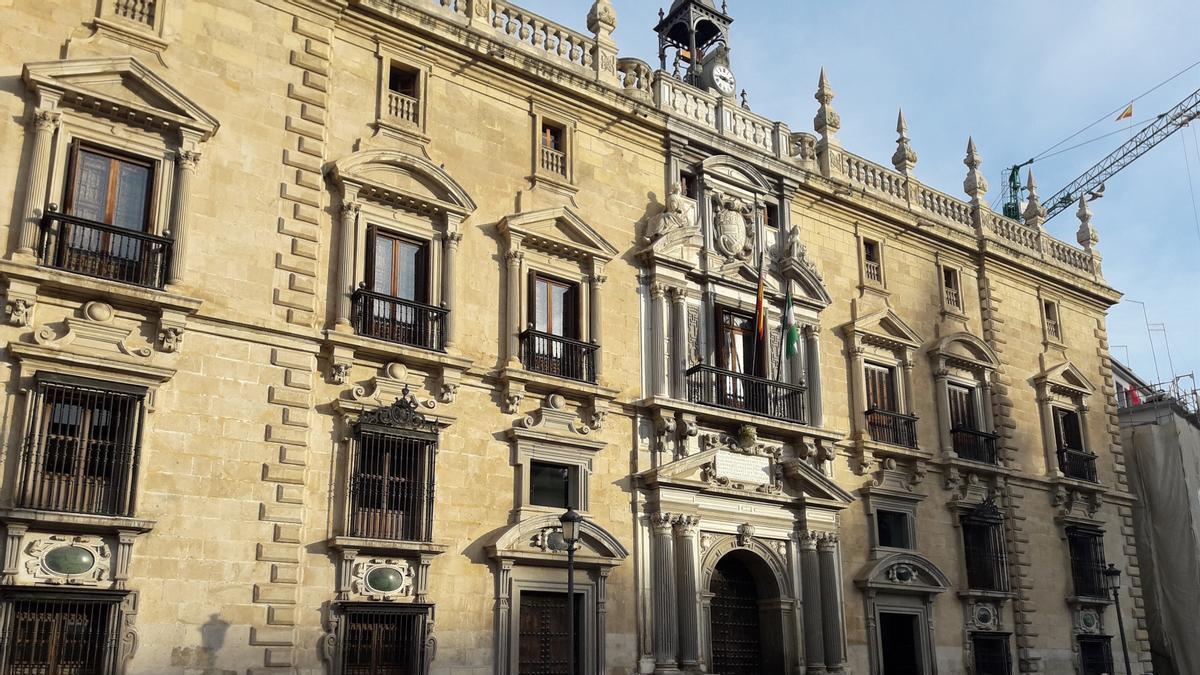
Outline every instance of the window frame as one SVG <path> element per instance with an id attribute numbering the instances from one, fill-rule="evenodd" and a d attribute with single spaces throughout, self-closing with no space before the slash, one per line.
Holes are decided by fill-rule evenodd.
<path id="1" fill-rule="evenodd" d="M 80 174 L 79 168 L 82 152 L 108 158 L 111 162 L 110 168 L 121 162 L 145 168 L 149 171 L 143 208 L 143 229 L 129 231 L 146 234 L 155 234 L 159 233 L 154 206 L 159 201 L 156 191 L 158 187 L 157 175 L 160 170 L 161 161 L 132 152 L 126 152 L 80 138 L 72 139 L 68 152 L 67 167 L 63 184 L 62 211 L 65 215 L 81 217 L 74 213 L 76 196 Z M 93 221 L 113 227 L 120 227 L 112 222 L 115 212 L 115 199 L 107 205 L 107 213 L 104 219 Z M 108 189 L 109 199 L 113 199 L 113 191 L 119 184 L 119 179 L 110 173 Z"/>
<path id="2" fill-rule="evenodd" d="M 980 675 L 978 641 L 1002 642 L 1004 646 L 1003 650 L 1004 658 L 1003 664 L 1004 668 L 1004 675 L 1011 675 L 1013 666 L 1011 634 L 1006 633 L 979 631 L 972 631 L 970 636 L 973 664 L 974 668 L 972 672 Z"/>
<path id="3" fill-rule="evenodd" d="M 336 649 L 329 656 L 332 675 L 342 675 L 349 672 L 347 660 L 347 653 L 350 633 L 353 628 L 351 619 L 357 615 L 393 615 L 405 617 L 416 617 L 414 622 L 418 624 L 418 652 L 410 657 L 410 665 L 416 666 L 416 673 L 423 675 L 428 673 L 433 655 L 430 641 L 432 637 L 435 614 L 435 605 L 426 603 L 339 602 L 335 604 L 334 611 L 337 616 Z"/>
<path id="4" fill-rule="evenodd" d="M 878 548 L 882 549 L 910 551 L 914 550 L 913 541 L 914 537 L 913 514 L 907 511 L 889 508 L 876 508 L 873 513 L 873 522 L 874 536 Z M 881 535 L 882 529 L 882 521 L 881 514 L 885 513 L 902 518 L 903 537 L 906 545 L 891 545 L 884 543 Z"/>
<path id="5" fill-rule="evenodd" d="M 1039 296 L 1040 313 L 1045 341 L 1050 344 L 1065 345 L 1061 304 L 1058 300 Z"/>
<path id="6" fill-rule="evenodd" d="M 407 244 L 415 247 L 418 252 L 417 268 L 413 273 L 415 295 L 420 297 L 407 301 L 432 307 L 431 301 L 434 286 L 432 273 L 433 269 L 431 252 L 432 244 L 430 238 L 423 238 L 404 231 L 397 231 L 378 224 L 368 219 L 366 249 L 364 256 L 366 267 L 362 283 L 366 284 L 368 289 L 374 292 L 384 294 L 375 288 L 376 282 L 376 264 L 378 239 L 382 237 L 402 245 Z M 395 249 L 392 256 L 392 293 L 386 295 L 398 299 L 404 299 L 395 293 L 399 282 L 398 262 Z"/>
<path id="7" fill-rule="evenodd" d="M 583 291 L 582 284 L 539 269 L 531 269 L 528 281 L 528 326 L 533 330 L 569 340 L 583 341 L 583 327 L 586 322 L 583 313 Z M 563 314 L 563 334 L 554 333 L 551 326 L 554 304 L 549 289 L 554 287 L 565 288 Z M 540 283 L 545 283 L 548 289 L 547 296 L 547 330 L 537 327 L 539 309 L 538 298 L 538 289 Z"/>
<path id="8" fill-rule="evenodd" d="M 17 607 L 19 603 L 38 603 L 68 605 L 90 605 L 98 607 L 102 614 L 103 632 L 99 640 L 97 662 L 101 667 L 101 672 L 108 672 L 110 668 L 121 673 L 123 661 L 131 655 L 132 649 L 124 632 L 130 629 L 129 619 L 133 613 L 126 602 L 132 595 L 126 591 L 88 590 L 63 590 L 59 589 L 8 587 L 0 598 L 0 617 L 5 622 L 0 628 L 4 635 L 12 635 L 17 631 L 16 623 L 18 616 Z M 12 652 L 3 653 L 5 666 L 12 666 Z"/>
<path id="9" fill-rule="evenodd" d="M 1104 574 L 1107 562 L 1103 531 L 1095 527 L 1083 525 L 1070 525 L 1065 528 L 1064 539 L 1067 545 L 1067 556 L 1070 568 L 1071 588 L 1073 597 L 1103 599 L 1106 603 L 1109 599 Z M 1090 553 L 1091 560 L 1076 557 L 1076 541 L 1085 540 L 1089 540 L 1086 545 Z M 1091 567 L 1094 578 L 1087 580 L 1079 577 L 1080 567 L 1085 565 Z M 1100 591 L 1095 594 L 1080 594 L 1080 590 Z M 1094 588 L 1080 588 L 1088 583 L 1095 584 Z"/>
<path id="10" fill-rule="evenodd" d="M 530 460 L 528 469 L 529 477 L 528 487 L 529 491 L 528 499 L 531 506 L 540 508 L 555 509 L 562 511 L 569 508 L 577 510 L 581 508 L 579 493 L 579 466 L 558 462 L 548 461 L 540 458 Z M 564 471 L 565 493 L 565 504 L 545 504 L 536 502 L 536 493 L 537 483 L 534 477 L 535 470 L 539 467 L 556 469 Z"/>
<path id="11" fill-rule="evenodd" d="M 753 377 L 754 364 L 749 361 L 743 363 L 740 370 L 734 369 L 730 364 L 730 346 L 728 331 L 739 330 L 728 322 L 731 317 L 744 320 L 748 326 L 748 330 L 738 332 L 738 337 L 742 342 L 742 350 L 746 352 L 746 357 L 753 353 L 755 340 L 754 329 L 754 315 L 727 305 L 717 304 L 715 308 L 715 355 L 718 367 L 724 370 Z"/>
<path id="12" fill-rule="evenodd" d="M 351 433 L 346 448 L 346 484 L 342 496 L 344 513 L 341 529 L 345 536 L 397 544 L 407 542 L 430 543 L 434 541 L 437 462 L 440 439 L 436 424 L 421 421 L 422 428 L 400 428 L 378 424 L 372 420 L 364 421 L 361 417 L 351 425 Z M 421 480 L 420 519 L 417 524 L 418 536 L 409 538 L 398 536 L 374 536 L 360 532 L 355 520 L 360 510 L 370 510 L 393 515 L 407 521 L 412 517 L 410 510 L 390 509 L 386 505 L 373 509 L 361 506 L 355 500 L 361 498 L 356 489 L 359 476 L 363 477 L 362 483 L 372 478 L 386 480 L 400 478 L 396 473 L 376 474 L 360 471 L 361 453 L 369 451 L 364 444 L 364 437 L 377 438 L 386 443 L 418 443 L 424 445 L 410 449 L 417 456 L 413 459 L 424 474 Z M 405 523 L 398 528 L 405 532 L 413 532 Z M 406 483 L 414 478 L 405 478 Z"/>
<path id="13" fill-rule="evenodd" d="M 1112 637 L 1105 635 L 1077 635 L 1076 642 L 1079 652 L 1079 666 L 1081 675 L 1098 675 L 1115 672 L 1112 650 Z M 1084 644 L 1092 644 L 1100 646 L 1103 650 L 1102 656 L 1103 662 L 1100 670 L 1090 671 L 1086 669 L 1084 650 Z"/>
<path id="14" fill-rule="evenodd" d="M 573 195 L 577 191 L 575 166 L 576 162 L 576 152 L 575 135 L 581 120 L 568 112 L 531 97 L 530 102 L 530 112 L 532 123 L 532 169 L 531 178 L 534 184 L 544 183 L 552 190 Z M 563 173 L 558 173 L 545 166 L 543 155 L 543 149 L 550 149 L 563 154 Z M 546 148 L 544 141 L 546 128 L 552 128 L 561 132 L 561 148 Z"/>
<path id="15" fill-rule="evenodd" d="M 885 260 L 885 247 L 883 238 L 874 236 L 858 235 L 858 254 L 860 266 L 860 286 L 882 290 L 887 290 L 887 276 Z M 872 264 L 878 267 L 878 279 L 873 279 L 869 269 Z M 869 255 L 873 249 L 875 260 Z"/>
<path id="16" fill-rule="evenodd" d="M 428 143 L 429 84 L 433 70 L 432 62 L 395 44 L 385 43 L 377 36 L 376 54 L 378 61 L 376 127 L 387 135 L 415 142 L 421 145 Z M 415 94 L 409 97 L 415 99 L 415 122 L 392 113 L 389 95 L 393 69 L 406 71 L 415 76 Z M 395 92 L 407 96 L 403 92 Z"/>
<path id="17" fill-rule="evenodd" d="M 944 263 L 938 263 L 940 298 L 943 312 L 955 316 L 964 317 L 966 310 L 965 295 L 963 287 L 963 276 L 961 267 Z M 957 298 L 957 303 L 951 302 L 951 291 Z M 953 285 L 947 283 L 952 277 Z"/>
<path id="18" fill-rule="evenodd" d="M 971 591 L 981 591 L 991 593 L 1011 593 L 1005 523 L 1003 518 L 982 517 L 968 512 L 959 516 L 958 524 L 961 531 L 959 539 L 962 546 L 965 588 Z M 972 552 L 979 549 L 968 541 L 968 533 L 976 528 L 988 528 L 984 536 L 990 540 L 986 545 L 990 549 L 982 564 L 972 564 Z M 981 567 L 987 567 L 987 576 L 992 577 L 993 587 L 975 584 L 979 579 L 972 579 L 972 569 L 977 570 Z"/>
<path id="19" fill-rule="evenodd" d="M 920 502 L 924 497 L 902 495 L 885 487 L 871 488 L 863 494 L 868 522 L 868 536 L 872 559 L 878 559 L 898 553 L 913 553 L 919 550 L 918 526 L 917 519 Z M 879 511 L 901 514 L 905 516 L 906 536 L 910 547 L 904 548 L 882 546 L 879 536 Z"/>

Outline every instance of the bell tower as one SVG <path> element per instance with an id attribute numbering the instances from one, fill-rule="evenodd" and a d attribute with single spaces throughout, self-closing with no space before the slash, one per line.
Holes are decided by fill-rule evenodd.
<path id="1" fill-rule="evenodd" d="M 737 88 L 728 60 L 729 48 L 729 30 L 733 20 L 727 13 L 727 6 L 724 0 L 718 10 L 714 0 L 674 0 L 668 12 L 660 12 L 660 21 L 655 29 L 659 36 L 659 52 L 661 69 L 666 70 L 669 50 L 674 50 L 679 63 L 687 63 L 685 82 L 701 88 L 716 88 L 722 95 L 733 96 Z"/>

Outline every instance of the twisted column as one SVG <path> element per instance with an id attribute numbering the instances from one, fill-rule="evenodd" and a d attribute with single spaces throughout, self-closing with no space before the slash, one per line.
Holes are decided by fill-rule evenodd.
<path id="1" fill-rule="evenodd" d="M 674 524 L 678 589 L 679 655 L 679 664 L 682 669 L 690 672 L 698 670 L 700 661 L 698 570 L 698 545 L 697 534 L 700 520 L 699 516 L 680 516 Z"/>

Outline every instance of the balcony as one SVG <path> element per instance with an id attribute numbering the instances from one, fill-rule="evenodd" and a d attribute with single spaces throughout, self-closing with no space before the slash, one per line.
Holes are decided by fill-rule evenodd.
<path id="1" fill-rule="evenodd" d="M 917 442 L 916 427 L 917 417 L 896 412 L 873 409 L 869 409 L 866 413 L 867 426 L 870 436 L 874 441 L 914 449 L 918 447 Z"/>
<path id="2" fill-rule="evenodd" d="M 162 289 L 165 284 L 173 243 L 169 238 L 134 231 L 52 211 L 43 216 L 38 248 L 39 264 L 47 267 L 147 288 Z"/>
<path id="3" fill-rule="evenodd" d="M 960 292 L 957 288 L 947 287 L 944 290 L 944 300 L 947 307 L 960 310 L 962 309 L 962 301 Z"/>
<path id="4" fill-rule="evenodd" d="M 778 419 L 800 424 L 805 424 L 805 387 L 747 375 L 699 364 L 686 372 L 688 398 L 690 402 Z"/>
<path id="5" fill-rule="evenodd" d="M 599 349 L 598 345 L 584 342 L 530 329 L 520 335 L 520 346 L 522 363 L 528 371 L 594 384 L 596 380 L 596 359 Z"/>
<path id="6" fill-rule="evenodd" d="M 882 284 L 883 280 L 883 276 L 881 264 L 878 262 L 869 260 L 865 262 L 865 274 L 868 281 L 877 284 Z"/>
<path id="7" fill-rule="evenodd" d="M 1095 462 L 1097 456 L 1089 452 L 1069 448 L 1059 449 L 1058 456 L 1060 468 L 1065 477 L 1094 483 L 1098 481 Z"/>
<path id="8" fill-rule="evenodd" d="M 544 170 L 557 175 L 565 177 L 567 173 L 566 153 L 544 146 L 541 149 L 541 166 Z"/>
<path id="9" fill-rule="evenodd" d="M 387 111 L 390 117 L 411 124 L 415 125 L 419 123 L 419 102 L 416 98 L 394 91 L 387 91 Z"/>
<path id="10" fill-rule="evenodd" d="M 354 317 L 353 325 L 357 335 L 439 352 L 445 351 L 445 324 L 448 310 L 406 300 L 360 288 L 353 296 Z"/>
<path id="11" fill-rule="evenodd" d="M 998 435 L 965 428 L 956 428 L 951 431 L 954 451 L 960 458 L 993 465 L 998 465 L 998 457 L 996 443 Z"/>

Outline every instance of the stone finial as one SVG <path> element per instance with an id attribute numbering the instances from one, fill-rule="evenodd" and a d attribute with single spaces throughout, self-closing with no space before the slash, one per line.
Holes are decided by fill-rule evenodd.
<path id="1" fill-rule="evenodd" d="M 617 25 L 616 13 L 610 0 L 595 0 L 587 17 L 587 28 L 598 37 L 610 38 Z"/>
<path id="2" fill-rule="evenodd" d="M 814 120 L 815 131 L 821 135 L 821 141 L 828 145 L 837 145 L 836 133 L 840 128 L 840 117 L 831 104 L 835 97 L 835 93 L 830 86 L 826 73 L 822 67 L 820 74 L 818 89 L 814 98 L 821 104 Z"/>
<path id="3" fill-rule="evenodd" d="M 906 176 L 910 175 L 918 159 L 917 155 L 910 145 L 910 139 L 908 135 L 908 126 L 902 110 L 899 110 L 896 132 L 898 132 L 897 149 L 891 160 L 896 170 Z"/>
<path id="4" fill-rule="evenodd" d="M 967 195 L 971 197 L 972 206 L 980 206 L 985 204 L 985 197 L 988 190 L 988 182 L 979 169 L 983 162 L 981 157 L 977 150 L 972 137 L 968 141 L 967 153 L 963 163 L 969 168 L 964 184 L 964 189 Z"/>
<path id="5" fill-rule="evenodd" d="M 1046 221 L 1047 211 L 1041 203 L 1038 195 L 1036 181 L 1031 167 L 1027 174 L 1028 203 L 1023 214 L 1025 223 L 1028 227 L 1041 228 Z"/>
<path id="6" fill-rule="evenodd" d="M 1077 241 L 1084 249 L 1090 253 L 1094 252 L 1099 240 L 1098 234 L 1092 225 L 1092 213 L 1088 205 L 1087 199 L 1086 195 L 1080 197 L 1079 202 L 1079 208 L 1076 215 L 1080 222 L 1080 226 L 1077 232 Z"/>

